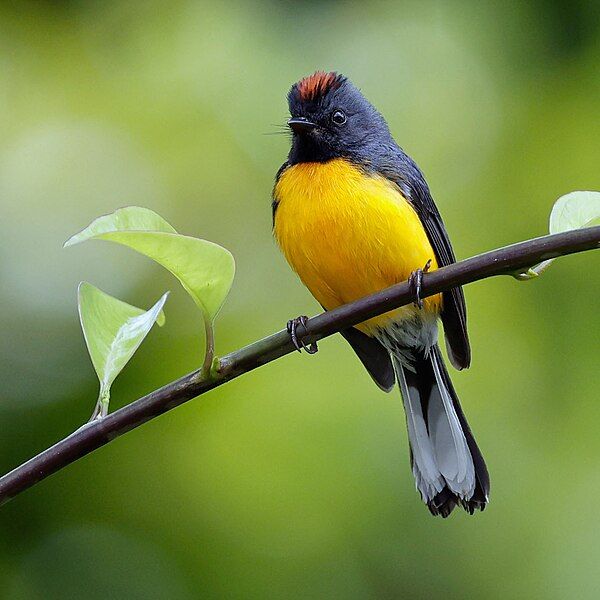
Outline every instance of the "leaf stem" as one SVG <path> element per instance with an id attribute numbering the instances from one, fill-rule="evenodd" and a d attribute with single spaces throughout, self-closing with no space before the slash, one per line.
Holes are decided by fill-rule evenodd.
<path id="1" fill-rule="evenodd" d="M 92 422 L 98 419 L 104 418 L 108 414 L 110 398 L 110 388 L 106 388 L 105 386 L 101 385 L 98 399 L 96 405 L 92 414 L 88 422 Z"/>
<path id="2" fill-rule="evenodd" d="M 211 375 L 211 370 L 214 358 L 215 350 L 214 321 L 207 315 L 203 312 L 205 331 L 205 354 L 203 364 L 200 371 L 200 377 L 203 381 L 209 379 Z"/>

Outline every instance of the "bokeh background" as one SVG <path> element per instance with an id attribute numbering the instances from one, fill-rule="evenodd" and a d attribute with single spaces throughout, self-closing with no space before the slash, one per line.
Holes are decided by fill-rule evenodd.
<path id="1" fill-rule="evenodd" d="M 75 429 L 90 416 L 98 388 L 77 321 L 76 285 L 84 279 L 131 303 L 148 307 L 168 288 L 167 326 L 153 331 L 113 388 L 113 409 L 199 366 L 202 355 L 202 327 L 192 302 L 169 274 L 125 248 L 97 242 L 63 251 L 62 242 L 99 215 L 132 203 L 157 210 L 181 232 L 216 241 L 230 249 L 237 259 L 237 278 L 217 325 L 218 352 L 225 353 L 282 328 L 288 317 L 318 312 L 318 306 L 290 272 L 270 237 L 270 195 L 274 174 L 286 155 L 288 139 L 276 133 L 286 117 L 285 93 L 293 81 L 317 69 L 338 69 L 352 79 L 387 117 L 397 140 L 423 167 L 461 258 L 546 232 L 551 203 L 566 191 L 600 188 L 600 17 L 598 1 L 418 2 L 87 2 L 83 1 L 1 3 L 0 7 L 0 466 L 3 473 Z M 384 598 L 596 598 L 600 584 L 600 402 L 599 257 L 590 253 L 561 259 L 542 278 L 522 285 L 508 278 L 480 282 L 466 288 L 474 357 L 472 368 L 453 377 L 492 474 L 492 501 L 487 511 L 472 517 L 458 511 L 445 521 L 432 519 L 418 498 L 410 472 L 403 411 L 398 393 L 381 394 L 340 338 L 324 341 L 318 356 L 290 355 L 153 421 L 53 476 L 0 509 L 0 595 L 2 599 Z"/>

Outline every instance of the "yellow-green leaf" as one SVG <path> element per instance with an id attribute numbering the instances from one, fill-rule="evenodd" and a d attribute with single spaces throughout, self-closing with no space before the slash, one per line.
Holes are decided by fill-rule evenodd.
<path id="1" fill-rule="evenodd" d="M 560 197 L 555 203 L 552 209 L 549 222 L 549 233 L 554 234 L 594 226 L 600 224 L 600 192 L 592 191 L 575 191 Z M 552 263 L 555 259 L 548 259 L 524 271 L 517 272 L 512 275 L 520 281 L 524 281 L 536 278 L 544 272 Z"/>
<path id="2" fill-rule="evenodd" d="M 551 234 L 593 226 L 594 222 L 600 220 L 600 192 L 590 191 L 576 191 L 565 195 L 558 199 L 554 205 L 550 217 L 549 230 Z"/>
<path id="3" fill-rule="evenodd" d="M 169 293 L 164 294 L 152 308 L 147 311 L 128 304 L 107 294 L 89 283 L 83 281 L 78 287 L 78 309 L 85 340 L 93 365 L 100 382 L 100 396 L 108 399 L 110 388 L 115 379 L 131 358 L 146 336 L 155 322 L 160 325 L 164 324 L 165 318 L 162 309 Z"/>
<path id="4" fill-rule="evenodd" d="M 152 210 L 141 207 L 132 206 L 119 209 L 108 215 L 104 215 L 95 219 L 88 227 L 65 242 L 64 247 L 68 247 L 89 239 L 97 237 L 105 233 L 116 231 L 161 231 L 169 233 L 176 233 L 176 230 L 165 220 L 159 215 Z"/>
<path id="5" fill-rule="evenodd" d="M 232 284 L 235 271 L 235 264 L 232 254 L 224 248 L 212 242 L 178 234 L 169 224 L 153 211 L 136 207 L 129 207 L 95 220 L 84 230 L 67 241 L 65 247 L 90 239 L 98 239 L 112 241 L 129 247 L 151 258 L 173 273 L 203 312 L 206 318 L 212 322 L 228 294 Z M 154 225 L 161 228 L 158 230 L 148 229 Z"/>

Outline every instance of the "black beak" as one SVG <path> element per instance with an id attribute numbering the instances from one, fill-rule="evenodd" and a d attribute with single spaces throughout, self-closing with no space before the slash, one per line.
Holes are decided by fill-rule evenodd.
<path id="1" fill-rule="evenodd" d="M 290 119 L 289 119 L 287 123 L 294 133 L 305 133 L 311 131 L 318 126 L 304 117 L 295 117 Z"/>

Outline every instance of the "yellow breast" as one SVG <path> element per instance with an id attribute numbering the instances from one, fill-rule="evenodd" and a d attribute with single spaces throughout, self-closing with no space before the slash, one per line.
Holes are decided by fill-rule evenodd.
<path id="1" fill-rule="evenodd" d="M 423 267 L 430 258 L 432 270 L 438 267 L 435 256 L 419 217 L 396 185 L 380 175 L 367 175 L 343 159 L 336 159 L 323 163 L 301 163 L 286 169 L 279 178 L 274 193 L 278 206 L 275 216 L 274 233 L 283 254 L 316 299 L 328 310 L 406 280 L 412 271 Z M 383 326 L 391 319 L 397 320 L 413 314 L 414 307 L 408 306 L 367 321 L 358 328 L 371 335 L 375 327 Z M 441 305 L 441 295 L 425 299 L 424 310 L 439 312 Z"/>

